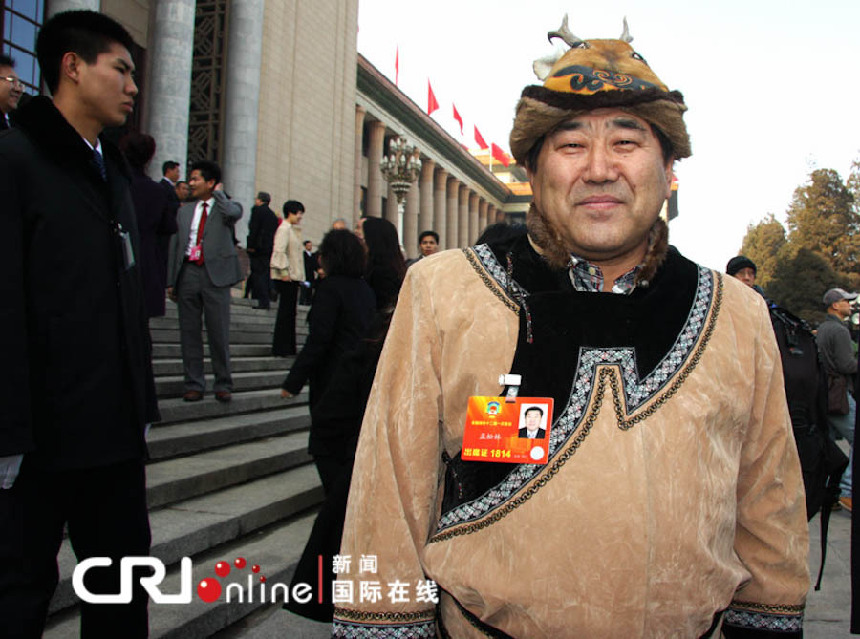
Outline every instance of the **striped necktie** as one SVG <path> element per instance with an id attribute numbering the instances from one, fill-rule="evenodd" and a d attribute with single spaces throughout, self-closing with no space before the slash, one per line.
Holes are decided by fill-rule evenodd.
<path id="1" fill-rule="evenodd" d="M 107 181 L 106 167 L 103 158 L 101 154 L 98 150 L 94 149 L 93 152 L 93 162 L 101 177 L 103 181 Z"/>

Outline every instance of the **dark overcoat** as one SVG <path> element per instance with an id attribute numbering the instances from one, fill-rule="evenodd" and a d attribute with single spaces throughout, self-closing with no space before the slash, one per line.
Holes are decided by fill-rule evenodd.
<path id="1" fill-rule="evenodd" d="M 312 408 L 323 394 L 340 360 L 344 354 L 356 348 L 360 339 L 366 336 L 375 312 L 375 299 L 372 289 L 363 279 L 337 275 L 324 278 L 320 284 L 312 307 L 308 316 L 309 334 L 306 342 L 296 359 L 282 387 L 295 395 L 309 381 L 310 404 Z"/>
<path id="2" fill-rule="evenodd" d="M 155 394 L 138 256 L 140 247 L 133 205 L 129 191 L 130 175 L 121 154 L 107 140 L 101 140 L 108 178 L 103 182 L 92 160 L 92 150 L 47 98 L 37 97 L 16 112 L 16 128 L 0 134 L 0 269 L 5 274 L 0 280 L 0 350 L 4 360 L 0 372 L 0 456 L 26 453 L 30 463 L 52 470 L 94 467 L 145 456 L 144 425 L 159 419 Z"/>
<path id="3" fill-rule="evenodd" d="M 141 171 L 132 170 L 131 192 L 137 218 L 140 237 L 140 264 L 144 290 L 146 310 L 148 317 L 164 316 L 165 312 L 165 293 L 167 274 L 167 253 L 162 247 L 167 246 L 170 236 L 177 232 L 176 210 L 164 188 Z"/>

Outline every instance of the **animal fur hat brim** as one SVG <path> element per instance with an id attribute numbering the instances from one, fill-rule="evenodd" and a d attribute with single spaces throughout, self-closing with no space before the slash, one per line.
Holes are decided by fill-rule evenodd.
<path id="1" fill-rule="evenodd" d="M 657 89 L 633 92 L 623 91 L 614 91 L 585 96 L 556 92 L 541 86 L 530 86 L 525 89 L 517 106 L 515 120 L 510 136 L 511 153 L 520 165 L 525 165 L 525 158 L 537 141 L 553 131 L 564 122 L 598 108 L 615 108 L 639 117 L 653 125 L 663 133 L 671 143 L 675 160 L 685 158 L 692 154 L 690 140 L 683 119 L 683 114 L 686 110 L 681 94 L 675 91 L 666 93 Z"/>

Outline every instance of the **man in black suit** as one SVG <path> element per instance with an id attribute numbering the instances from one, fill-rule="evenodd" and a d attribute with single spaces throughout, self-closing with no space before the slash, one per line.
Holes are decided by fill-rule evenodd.
<path id="1" fill-rule="evenodd" d="M 312 302 L 313 294 L 317 278 L 317 271 L 319 268 L 318 254 L 313 251 L 313 246 L 311 240 L 306 240 L 304 243 L 303 257 L 305 270 L 305 281 L 301 284 L 299 304 L 309 306 Z"/>
<path id="2" fill-rule="evenodd" d="M 35 47 L 43 78 L 53 97 L 35 97 L 16 112 L 14 128 L 0 136 L 0 268 L 6 275 L 2 287 L 3 309 L 0 313 L 0 465 L 0 615 L 3 637 L 41 637 L 50 600 L 58 581 L 56 558 L 68 522 L 68 535 L 79 562 L 90 557 L 110 557 L 112 566 L 89 571 L 84 585 L 94 594 L 119 593 L 119 562 L 122 557 L 149 555 L 150 539 L 145 487 L 146 427 L 160 419 L 155 397 L 139 261 L 139 241 L 126 164 L 118 150 L 100 135 L 104 128 L 123 125 L 132 110 L 138 90 L 133 77 L 132 38 L 121 26 L 103 14 L 84 10 L 54 14 L 41 28 Z M 146 592 L 136 584 L 130 604 L 81 604 L 81 636 L 147 637 L 148 630 Z"/>
<path id="3" fill-rule="evenodd" d="M 23 85 L 14 69 L 15 63 L 11 57 L 5 54 L 0 54 L 0 130 L 4 130 L 10 128 L 9 115 L 16 108 L 23 93 Z"/>
<path id="4" fill-rule="evenodd" d="M 178 201 L 179 199 L 176 193 L 176 185 L 180 180 L 180 166 L 178 162 L 172 160 L 168 160 L 162 163 L 162 178 L 160 182 L 166 190 L 173 194 L 172 198 Z"/>
<path id="5" fill-rule="evenodd" d="M 540 439 L 546 437 L 546 428 L 541 426 L 544 414 L 544 410 L 537 406 L 532 406 L 526 410 L 524 416 L 525 426 L 519 429 L 519 438 Z"/>
<path id="6" fill-rule="evenodd" d="M 246 248 L 250 259 L 251 272 L 250 276 L 253 295 L 259 304 L 254 308 L 263 309 L 270 309 L 270 294 L 271 284 L 269 266 L 269 261 L 271 257 L 275 233 L 279 224 L 279 219 L 269 206 L 271 198 L 269 193 L 261 191 L 257 195 L 249 222 L 249 231 Z"/>

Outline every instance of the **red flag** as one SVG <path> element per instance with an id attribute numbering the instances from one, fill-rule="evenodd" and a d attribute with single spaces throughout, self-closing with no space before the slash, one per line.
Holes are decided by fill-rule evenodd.
<path id="1" fill-rule="evenodd" d="M 477 126 L 474 126 L 474 132 L 475 140 L 479 146 L 481 150 L 489 148 L 488 144 L 487 144 L 477 128 Z"/>
<path id="2" fill-rule="evenodd" d="M 463 133 L 463 121 L 461 116 L 457 110 L 455 104 L 454 106 L 452 102 L 453 112 L 453 116 L 455 120 L 459 122 L 460 127 L 461 131 L 461 136 Z"/>
<path id="3" fill-rule="evenodd" d="M 434 111 L 439 109 L 439 105 L 433 92 L 429 79 L 428 78 L 428 106 L 427 111 L 428 115 L 432 114 Z"/>
<path id="4" fill-rule="evenodd" d="M 491 151 L 492 157 L 501 163 L 506 167 L 510 166 L 509 165 L 509 159 L 506 153 L 499 146 L 492 142 Z"/>
<path id="5" fill-rule="evenodd" d="M 396 49 L 395 68 L 395 85 L 399 87 L 399 45 Z"/>

